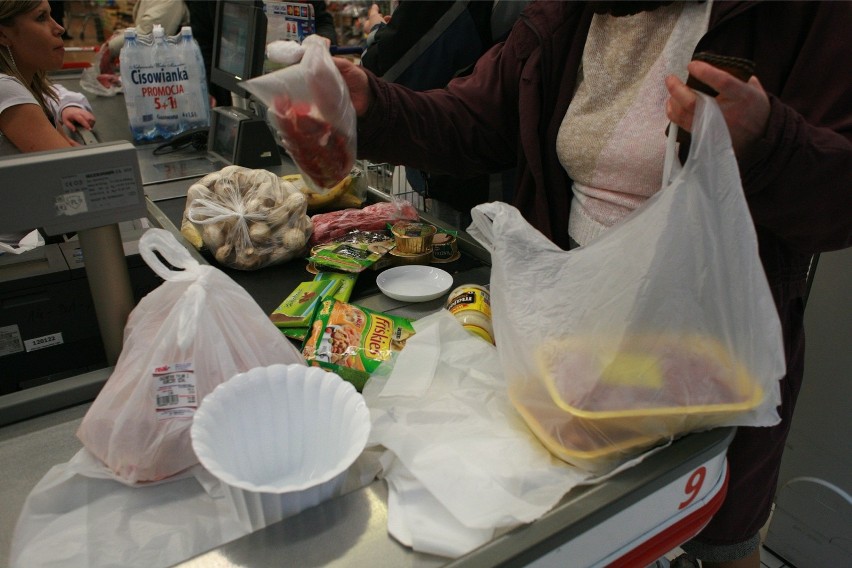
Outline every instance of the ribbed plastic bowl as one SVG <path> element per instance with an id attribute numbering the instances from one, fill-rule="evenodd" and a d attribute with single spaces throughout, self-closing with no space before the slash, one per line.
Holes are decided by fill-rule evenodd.
<path id="1" fill-rule="evenodd" d="M 259 367 L 237 375 L 220 385 L 204 399 L 195 415 L 191 431 L 192 446 L 202 465 L 225 484 L 246 491 L 261 494 L 261 503 L 268 516 L 279 518 L 317 504 L 336 493 L 345 479 L 346 471 L 363 451 L 371 426 L 369 412 L 363 398 L 350 383 L 345 382 L 337 375 L 316 367 L 277 364 L 267 367 Z"/>

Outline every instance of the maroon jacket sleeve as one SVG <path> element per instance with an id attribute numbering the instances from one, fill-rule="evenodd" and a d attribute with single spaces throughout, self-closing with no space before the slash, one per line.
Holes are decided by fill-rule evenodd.
<path id="1" fill-rule="evenodd" d="M 764 27 L 777 34 L 787 22 L 794 21 L 800 33 L 798 37 L 787 37 L 789 58 L 783 56 L 772 70 L 771 54 L 758 54 L 758 77 L 762 79 L 760 69 L 767 70 L 764 86 L 770 94 L 770 120 L 765 134 L 749 157 L 740 163 L 744 186 L 755 224 L 771 232 L 793 249 L 808 254 L 852 246 L 852 85 L 847 62 L 852 60 L 852 45 L 848 38 L 848 30 L 852 29 L 852 2 L 815 2 L 800 4 L 782 3 L 774 7 L 779 21 L 777 27 L 764 20 Z M 763 45 L 778 46 L 777 42 L 766 41 Z M 786 13 L 796 9 L 798 14 Z M 772 15 L 760 14 L 766 19 Z"/>
<path id="2" fill-rule="evenodd" d="M 417 92 L 402 86 L 385 82 L 366 70 L 375 99 L 365 116 L 358 120 L 358 156 L 372 161 L 406 165 L 438 173 L 465 177 L 481 173 L 499 171 L 512 167 L 517 159 L 517 92 L 523 61 L 514 56 L 512 51 L 499 44 L 481 57 L 471 75 L 453 80 L 446 89 Z"/>

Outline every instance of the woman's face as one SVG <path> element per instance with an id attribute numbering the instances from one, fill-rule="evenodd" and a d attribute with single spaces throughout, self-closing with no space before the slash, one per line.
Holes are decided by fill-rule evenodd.
<path id="1" fill-rule="evenodd" d="M 16 65 L 19 71 L 25 78 L 29 79 L 38 71 L 47 71 L 61 68 L 64 60 L 64 43 L 61 38 L 64 28 L 50 17 L 50 9 L 47 0 L 43 0 L 36 8 L 28 12 L 16 16 L 11 26 L 0 26 L 0 44 L 10 47 Z"/>

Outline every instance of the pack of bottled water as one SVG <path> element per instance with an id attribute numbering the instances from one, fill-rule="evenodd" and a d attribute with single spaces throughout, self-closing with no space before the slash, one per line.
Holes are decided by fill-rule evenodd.
<path id="1" fill-rule="evenodd" d="M 120 70 L 130 126 L 134 142 L 144 142 L 169 139 L 182 132 L 196 128 L 208 127 L 210 122 L 210 108 L 205 69 L 200 49 L 189 26 L 184 26 L 178 35 L 166 36 L 161 25 L 155 25 L 152 34 L 137 34 L 135 28 L 129 28 L 124 31 L 125 40 L 120 55 Z"/>

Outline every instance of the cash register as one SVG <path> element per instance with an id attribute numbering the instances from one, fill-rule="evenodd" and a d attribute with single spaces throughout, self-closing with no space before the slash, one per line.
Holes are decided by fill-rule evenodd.
<path id="1" fill-rule="evenodd" d="M 262 7 L 252 2 L 236 0 L 224 0 L 217 5 L 213 52 L 210 75 L 211 82 L 231 92 L 234 106 L 212 108 L 208 150 L 212 156 L 227 163 L 252 168 L 263 168 L 281 165 L 280 153 L 273 134 L 265 119 L 265 111 L 257 101 L 253 100 L 240 83 L 263 74 L 264 70 L 268 19 Z"/>

